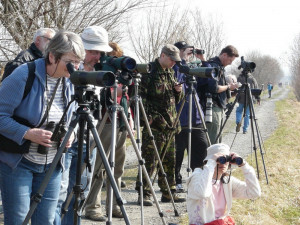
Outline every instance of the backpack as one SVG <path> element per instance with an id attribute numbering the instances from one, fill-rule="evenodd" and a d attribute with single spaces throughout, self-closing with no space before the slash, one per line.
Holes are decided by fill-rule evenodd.
<path id="1" fill-rule="evenodd" d="M 28 69 L 28 76 L 25 87 L 22 100 L 26 98 L 26 97 L 29 93 L 32 87 L 35 77 L 35 62 L 29 62 L 27 63 Z M 2 81 L 6 78 L 5 76 Z M 10 74 L 7 76 L 8 77 Z"/>
<path id="2" fill-rule="evenodd" d="M 8 138 L 0 134 L 0 144 L 1 150 L 6 152 L 13 153 L 21 154 L 28 153 L 31 142 L 32 141 L 27 140 L 21 145 L 19 145 L 15 142 Z M 25 87 L 22 100 L 23 99 L 25 99 L 32 87 L 34 79 L 35 79 L 35 62 L 31 62 L 27 64 L 28 66 L 28 76 Z M 12 117 L 18 122 L 24 125 L 28 126 L 32 128 L 33 126 L 26 120 L 22 118 L 15 116 Z"/>

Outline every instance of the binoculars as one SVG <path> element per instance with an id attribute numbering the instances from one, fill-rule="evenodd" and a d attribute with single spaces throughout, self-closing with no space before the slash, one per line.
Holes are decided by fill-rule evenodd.
<path id="1" fill-rule="evenodd" d="M 241 157 L 237 157 L 233 159 L 231 156 L 227 155 L 226 156 L 222 156 L 217 159 L 217 163 L 218 162 L 222 164 L 225 164 L 227 162 L 232 163 L 230 164 L 235 163 L 238 165 L 241 165 L 243 163 L 243 159 Z"/>

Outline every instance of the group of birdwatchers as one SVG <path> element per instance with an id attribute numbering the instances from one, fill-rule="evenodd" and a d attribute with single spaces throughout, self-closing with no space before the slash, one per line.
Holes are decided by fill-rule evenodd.
<path id="1" fill-rule="evenodd" d="M 151 72 L 142 74 L 138 93 L 133 92 L 130 84 L 115 82 L 116 87 L 86 85 L 94 91 L 93 101 L 99 103 L 99 116 L 93 116 L 93 125 L 98 127 L 107 111 L 110 116 L 104 123 L 104 128 L 97 130 L 104 150 L 113 167 L 113 176 L 119 191 L 127 184 L 121 180 L 123 174 L 126 154 L 126 139 L 129 133 L 135 134 L 137 124 L 143 125 L 141 143 L 141 156 L 147 172 L 136 177 L 137 204 L 150 208 L 153 204 L 151 185 L 147 180 L 147 176 L 153 177 L 157 165 L 156 148 L 165 171 L 158 170 L 158 183 L 161 193 L 161 203 L 186 202 L 190 225 L 236 224 L 230 214 L 233 198 L 254 199 L 261 195 L 260 186 L 253 169 L 248 163 L 221 141 L 222 137 L 219 133 L 228 101 L 232 92 L 240 87 L 239 83 L 245 82 L 245 74 L 229 79 L 225 77 L 225 67 L 231 64 L 239 55 L 237 49 L 231 45 L 224 47 L 217 56 L 206 61 L 203 51 L 199 51 L 184 41 L 179 41 L 174 44 L 167 44 L 161 49 L 160 54 L 151 64 Z M 82 138 L 82 129 L 73 128 L 73 132 L 68 132 L 76 110 L 80 107 L 74 97 L 80 85 L 74 85 L 69 78 L 73 75 L 69 67 L 87 73 L 100 70 L 109 63 L 108 56 L 112 59 L 125 56 L 117 43 L 109 42 L 108 32 L 102 26 L 90 26 L 85 28 L 81 34 L 45 28 L 38 29 L 29 48 L 19 53 L 16 58 L 6 64 L 0 89 L 0 183 L 5 225 L 21 225 L 28 215 L 33 204 L 37 204 L 29 218 L 32 225 L 74 224 L 77 218 L 80 224 L 80 213 L 73 211 L 74 202 L 78 202 L 73 195 L 70 201 L 65 201 L 71 192 L 80 191 L 80 205 L 85 218 L 95 221 L 106 221 L 109 213 L 114 217 L 123 218 L 122 211 L 115 196 L 111 200 L 108 193 L 104 213 L 100 193 L 105 182 L 107 191 L 111 187 L 108 175 L 105 171 L 99 151 L 93 144 L 93 138 Z M 192 77 L 181 70 L 181 66 L 189 66 L 193 57 L 201 60 L 201 67 L 217 67 L 218 79 L 197 76 L 194 82 L 187 82 Z M 242 133 L 246 134 L 249 124 L 249 104 L 240 94 L 236 114 L 236 124 L 241 125 L 243 109 L 247 109 Z M 128 100 L 135 94 L 141 97 L 147 118 L 141 117 L 140 121 L 136 120 L 135 109 Z M 43 193 L 39 193 L 41 185 L 55 158 L 61 142 L 65 143 L 66 149 L 52 171 Z M 185 151 L 190 148 L 190 165 L 192 172 L 190 176 L 183 178 L 180 173 Z M 112 124 L 111 107 L 117 95 L 117 104 L 123 108 L 128 121 L 123 121 L 119 111 L 117 115 L 117 124 Z M 212 121 L 205 123 L 206 100 L 209 93 L 212 99 L 211 113 Z M 244 175 L 244 182 L 231 176 L 231 166 L 241 169 Z M 78 188 L 77 166 L 79 159 L 86 164 L 80 180 L 81 184 Z M 195 98 L 190 107 L 188 94 L 192 87 L 195 91 Z M 249 72 L 248 77 L 250 88 L 256 88 L 257 84 Z M 65 126 L 64 132 L 54 138 L 55 128 L 61 129 L 61 123 Z M 91 137 L 89 130 L 86 126 L 84 137 Z M 83 157 L 78 152 L 79 146 L 83 147 Z M 185 191 L 182 180 L 187 178 Z M 65 132 L 70 137 L 64 141 Z M 115 149 L 111 149 L 111 144 L 115 142 Z M 108 157 L 114 152 L 114 159 Z M 149 124 L 151 132 L 146 129 Z"/>

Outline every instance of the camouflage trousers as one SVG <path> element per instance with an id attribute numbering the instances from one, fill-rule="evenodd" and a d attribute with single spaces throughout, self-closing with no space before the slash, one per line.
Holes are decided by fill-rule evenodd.
<path id="1" fill-rule="evenodd" d="M 167 176 L 167 180 L 170 188 L 172 191 L 176 191 L 175 172 L 175 135 L 171 135 L 173 132 L 163 132 L 160 130 L 153 128 L 151 129 L 157 149 L 161 160 L 163 152 L 166 152 L 162 164 L 165 172 Z M 142 144 L 141 149 L 142 153 L 142 157 L 145 161 L 145 166 L 148 174 L 152 182 L 152 178 L 151 178 L 154 173 L 156 169 L 156 165 L 158 165 L 155 152 L 154 146 L 153 146 L 151 137 L 150 137 L 146 128 L 144 128 L 142 132 Z M 158 178 L 158 185 L 160 188 L 161 192 L 167 193 L 167 186 L 160 170 L 159 169 Z M 145 178 L 144 173 L 143 175 L 144 194 L 150 194 L 150 188 Z M 139 174 L 137 177 L 136 189 L 138 192 L 140 188 L 139 183 Z M 168 140 L 172 137 L 173 136 L 172 140 Z M 168 142 L 170 144 L 167 146 Z"/>

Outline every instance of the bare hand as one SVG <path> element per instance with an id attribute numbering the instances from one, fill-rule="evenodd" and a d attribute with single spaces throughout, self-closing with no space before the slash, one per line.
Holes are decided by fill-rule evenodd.
<path id="1" fill-rule="evenodd" d="M 52 140 L 51 142 L 52 132 L 50 131 L 38 128 L 31 128 L 33 129 L 29 129 L 24 136 L 24 138 L 31 141 L 32 142 L 42 145 L 46 147 L 52 147 Z"/>

